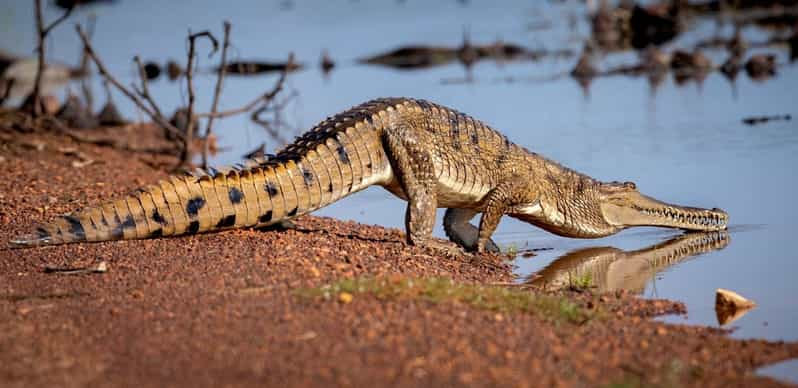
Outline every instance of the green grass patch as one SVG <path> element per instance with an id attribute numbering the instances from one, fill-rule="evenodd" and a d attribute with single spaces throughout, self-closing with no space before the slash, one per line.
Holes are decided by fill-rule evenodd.
<path id="1" fill-rule="evenodd" d="M 563 322 L 575 324 L 582 324 L 597 316 L 597 311 L 584 309 L 565 297 L 543 294 L 525 290 L 499 286 L 481 285 L 455 282 L 447 278 L 358 278 L 341 280 L 320 287 L 299 289 L 297 293 L 300 297 L 348 302 L 351 296 L 362 294 L 371 295 L 379 299 L 418 299 L 433 303 L 452 302 L 462 303 L 480 309 L 501 312 L 514 312 L 529 313 L 556 322 Z"/>
<path id="2" fill-rule="evenodd" d="M 593 282 L 592 273 L 586 272 L 580 275 L 569 276 L 569 288 L 576 291 L 586 291 L 590 289 L 594 286 Z"/>

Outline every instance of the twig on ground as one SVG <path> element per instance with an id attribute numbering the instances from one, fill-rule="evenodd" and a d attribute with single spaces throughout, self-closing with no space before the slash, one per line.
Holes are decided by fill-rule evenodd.
<path id="1" fill-rule="evenodd" d="M 226 72 L 227 51 L 229 46 L 229 38 L 231 27 L 231 23 L 228 21 L 224 21 L 224 33 L 222 49 L 220 66 L 218 70 L 217 82 L 216 82 L 213 100 L 209 117 L 208 118 L 204 135 L 202 154 L 202 169 L 207 168 L 208 141 L 212 133 L 212 127 L 215 116 L 214 116 L 218 109 L 218 103 L 223 85 Z"/>
<path id="2" fill-rule="evenodd" d="M 104 273 L 108 271 L 108 264 L 104 261 L 100 261 L 99 263 L 86 267 L 75 267 L 77 268 L 68 267 L 46 266 L 43 268 L 43 272 L 48 273 L 61 274 L 68 275 L 83 274 L 100 273 Z"/>
<path id="3" fill-rule="evenodd" d="M 42 6 L 42 0 L 35 0 L 34 5 L 37 30 L 39 43 L 37 48 L 38 58 L 37 70 L 32 91 L 23 104 L 23 108 L 29 110 L 34 116 L 38 116 L 42 114 L 41 97 L 41 86 L 43 75 L 46 69 L 45 59 L 46 45 L 46 38 L 50 31 L 70 16 L 75 7 L 75 4 L 70 5 L 60 17 L 47 26 L 44 25 Z"/>

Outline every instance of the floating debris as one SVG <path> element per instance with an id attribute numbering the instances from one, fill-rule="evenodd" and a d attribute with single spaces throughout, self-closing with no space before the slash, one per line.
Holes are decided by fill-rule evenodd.
<path id="1" fill-rule="evenodd" d="M 320 65 L 323 73 L 325 74 L 329 74 L 331 70 L 335 67 L 335 63 L 331 58 L 327 50 L 323 50 Z"/>
<path id="2" fill-rule="evenodd" d="M 677 84 L 681 84 L 692 79 L 701 82 L 713 68 L 713 65 L 710 59 L 703 54 L 700 50 L 697 49 L 692 53 L 681 50 L 677 50 L 672 53 L 670 64 L 674 74 L 674 78 Z"/>
<path id="3" fill-rule="evenodd" d="M 86 6 L 94 4 L 105 3 L 110 4 L 116 2 L 116 0 L 55 0 L 54 3 L 57 7 L 64 9 L 70 9 L 76 7 Z"/>
<path id="4" fill-rule="evenodd" d="M 752 126 L 767 123 L 771 121 L 790 121 L 792 117 L 790 114 L 786 114 L 782 115 L 762 116 L 749 117 L 742 119 L 742 122 L 747 125 Z"/>
<path id="5" fill-rule="evenodd" d="M 473 45 L 466 36 L 461 47 L 428 46 L 420 45 L 403 46 L 387 52 L 370 57 L 359 59 L 359 63 L 379 65 L 401 69 L 421 69 L 445 65 L 457 61 L 468 67 L 480 60 L 511 61 L 518 60 L 537 60 L 546 56 L 557 57 L 571 57 L 574 53 L 570 50 L 537 50 L 533 51 L 519 45 L 499 41 L 486 45 Z"/>
<path id="6" fill-rule="evenodd" d="M 226 72 L 230 74 L 245 75 L 251 75 L 271 72 L 294 71 L 301 69 L 303 65 L 293 62 L 270 62 L 248 61 L 241 61 L 226 64 L 225 67 Z M 214 71 L 219 71 L 217 67 Z"/>
<path id="7" fill-rule="evenodd" d="M 160 76 L 161 72 L 161 67 L 157 64 L 153 62 L 148 62 L 143 65 L 144 70 L 144 74 L 148 80 L 152 80 L 156 79 Z"/>
<path id="8" fill-rule="evenodd" d="M 445 47 L 419 46 L 406 46 L 381 54 L 376 55 L 372 57 L 361 59 L 358 62 L 367 64 L 380 65 L 402 69 L 414 69 L 425 68 L 447 64 L 453 61 L 457 58 L 457 50 Z"/>
<path id="9" fill-rule="evenodd" d="M 776 73 L 776 56 L 772 54 L 759 54 L 751 57 L 745 64 L 745 69 L 749 77 L 754 80 L 759 81 L 765 80 L 775 75 Z"/>
<path id="10" fill-rule="evenodd" d="M 184 74 L 184 70 L 176 61 L 170 60 L 167 64 L 167 75 L 171 81 L 175 81 Z"/>

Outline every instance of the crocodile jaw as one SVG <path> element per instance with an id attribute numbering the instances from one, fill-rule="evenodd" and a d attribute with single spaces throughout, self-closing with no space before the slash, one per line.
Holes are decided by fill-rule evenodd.
<path id="1" fill-rule="evenodd" d="M 728 219 L 727 213 L 720 209 L 707 209 L 674 205 L 663 202 L 641 194 L 635 190 L 625 191 L 622 196 L 613 196 L 604 200 L 600 205 L 603 216 L 607 223 L 621 229 L 634 226 L 654 226 L 674 228 L 696 231 L 718 231 L 727 229 Z"/>

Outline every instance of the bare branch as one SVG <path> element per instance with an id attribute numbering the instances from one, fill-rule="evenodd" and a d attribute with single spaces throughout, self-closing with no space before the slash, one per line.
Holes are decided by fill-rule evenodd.
<path id="1" fill-rule="evenodd" d="M 194 110 L 195 94 L 193 84 L 194 63 L 196 39 L 201 37 L 205 37 L 212 41 L 213 47 L 211 55 L 218 50 L 218 42 L 214 36 L 208 31 L 204 31 L 197 33 L 189 34 L 188 38 L 189 42 L 189 47 L 186 74 L 187 88 L 188 93 L 187 122 L 185 136 L 186 140 L 181 155 L 181 160 L 184 164 L 190 160 L 190 147 L 193 141 L 194 131 Z"/>
<path id="2" fill-rule="evenodd" d="M 218 40 L 214 37 L 211 32 L 206 30 L 200 32 L 189 35 L 189 40 L 195 40 L 200 37 L 205 37 L 212 41 L 213 48 L 209 54 L 209 58 L 213 56 L 218 50 L 219 46 Z"/>
<path id="3" fill-rule="evenodd" d="M 125 87 L 109 73 L 107 69 L 97 56 L 86 35 L 79 24 L 76 29 L 86 50 L 86 53 L 95 64 L 101 75 L 121 92 L 134 102 L 137 107 L 143 111 L 158 125 L 165 129 L 184 142 L 185 138 L 181 132 L 161 116 L 157 114 L 143 103 L 137 95 L 132 92 Z"/>
<path id="4" fill-rule="evenodd" d="M 212 133 L 212 125 L 215 118 L 214 115 L 217 111 L 218 107 L 218 103 L 223 85 L 226 72 L 227 51 L 229 46 L 229 38 L 231 27 L 230 21 L 224 21 L 224 34 L 220 66 L 218 70 L 218 73 L 210 115 L 208 118 L 203 141 L 202 160 L 202 168 L 206 168 L 207 166 L 208 143 L 210 136 Z"/>
<path id="5" fill-rule="evenodd" d="M 63 21 L 70 16 L 72 12 L 75 8 L 77 3 L 73 3 L 67 9 L 63 15 L 51 23 L 50 25 L 43 29 L 42 33 L 46 36 L 50 31 Z M 36 0 L 38 4 L 42 0 Z M 42 10 L 37 11 L 40 13 Z M 39 8 L 41 7 L 39 4 Z"/>
<path id="6" fill-rule="evenodd" d="M 38 56 L 37 72 L 35 77 L 34 86 L 32 91 L 23 104 L 23 109 L 29 109 L 35 117 L 42 113 L 40 99 L 42 78 L 46 68 L 45 60 L 46 38 L 49 32 L 55 27 L 66 19 L 72 12 L 75 7 L 73 3 L 64 13 L 64 14 L 49 25 L 45 27 L 44 22 L 42 8 L 42 0 L 35 0 L 35 15 L 39 43 L 37 48 Z"/>
<path id="7" fill-rule="evenodd" d="M 149 92 L 148 84 L 148 80 L 144 66 L 139 57 L 135 55 L 133 59 L 137 66 L 138 72 L 141 82 L 141 89 L 136 88 L 135 85 L 133 86 L 136 93 L 148 103 L 153 112 L 159 116 L 164 117 L 162 113 L 152 97 Z"/>
<path id="8" fill-rule="evenodd" d="M 256 108 L 259 103 L 268 102 L 272 100 L 283 89 L 287 74 L 294 60 L 294 56 L 292 52 L 288 59 L 288 64 L 285 70 L 282 71 L 279 78 L 271 90 L 259 96 L 249 103 L 242 107 L 230 110 L 212 113 L 214 112 L 196 114 L 198 118 L 209 118 L 211 117 L 222 118 L 244 113 L 248 112 Z"/>

